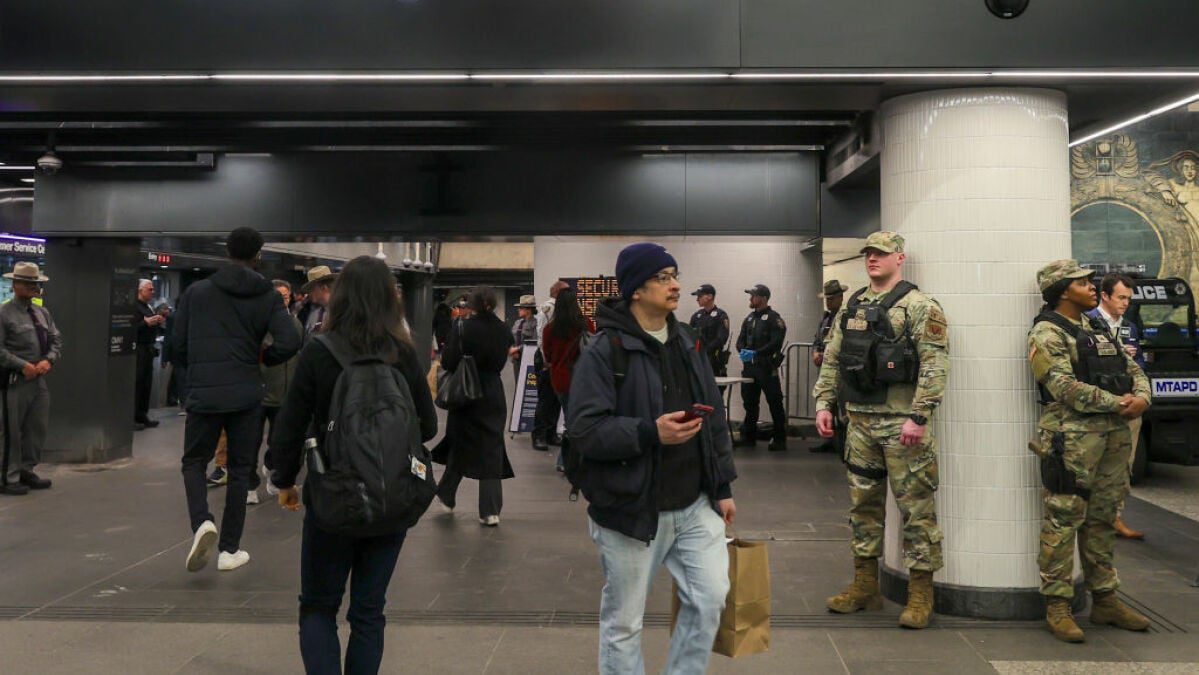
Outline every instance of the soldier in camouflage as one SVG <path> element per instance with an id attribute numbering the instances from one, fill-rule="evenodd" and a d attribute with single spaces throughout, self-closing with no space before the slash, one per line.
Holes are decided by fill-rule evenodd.
<path id="1" fill-rule="evenodd" d="M 850 520 L 856 579 L 844 592 L 827 600 L 830 611 L 846 613 L 883 606 L 878 586 L 878 560 L 883 551 L 886 492 L 889 485 L 903 517 L 904 564 L 910 571 L 908 602 L 899 622 L 905 627 L 927 627 L 933 608 L 932 574 L 942 567 L 941 531 L 937 523 L 934 494 L 939 483 L 936 444 L 929 418 L 942 400 L 948 373 L 948 339 L 946 318 L 939 304 L 902 278 L 901 268 L 905 259 L 903 238 L 895 232 L 871 233 L 862 251 L 871 285 L 853 294 L 834 320 L 813 394 L 817 408 L 816 427 L 823 437 L 832 437 L 835 402 L 843 401 L 850 415 L 845 457 L 851 498 Z"/>
<path id="2" fill-rule="evenodd" d="M 1038 271 L 1037 281 L 1046 304 L 1028 335 L 1028 355 L 1044 406 L 1038 425 L 1038 439 L 1029 445 L 1042 459 L 1042 481 L 1046 484 L 1039 558 L 1042 594 L 1047 598 L 1047 624 L 1056 638 L 1069 642 L 1081 642 L 1086 638 L 1071 615 L 1073 560 L 1077 540 L 1086 585 L 1092 595 L 1091 623 L 1145 631 L 1150 621 L 1119 601 L 1114 594 L 1120 583 L 1113 562 L 1117 508 L 1128 491 L 1131 442 L 1128 421 L 1142 416 L 1152 400 L 1148 381 L 1140 367 L 1103 331 L 1092 326 L 1083 313 L 1094 308 L 1098 301 L 1090 272 L 1073 260 L 1056 260 Z"/>

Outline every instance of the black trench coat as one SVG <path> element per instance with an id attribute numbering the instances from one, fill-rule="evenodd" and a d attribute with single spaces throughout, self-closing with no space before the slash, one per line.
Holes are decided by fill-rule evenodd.
<path id="1" fill-rule="evenodd" d="M 455 323 L 442 355 L 441 366 L 451 372 L 456 370 L 464 355 L 474 356 L 484 394 L 480 400 L 448 413 L 445 438 L 433 449 L 433 460 L 456 471 L 465 477 L 478 480 L 514 478 L 514 473 L 507 456 L 504 436 L 507 422 L 507 402 L 500 376 L 508 361 L 508 350 L 514 339 L 503 321 L 491 313 L 479 314 Z"/>

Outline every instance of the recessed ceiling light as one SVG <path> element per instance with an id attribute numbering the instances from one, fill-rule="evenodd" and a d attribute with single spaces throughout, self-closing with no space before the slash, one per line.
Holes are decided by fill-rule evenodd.
<path id="1" fill-rule="evenodd" d="M 32 178 L 20 178 L 21 182 L 30 183 L 34 183 L 36 179 Z"/>

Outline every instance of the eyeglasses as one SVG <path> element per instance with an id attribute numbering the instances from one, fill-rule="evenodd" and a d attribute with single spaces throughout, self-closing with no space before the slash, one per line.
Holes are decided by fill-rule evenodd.
<path id="1" fill-rule="evenodd" d="M 656 282 L 663 285 L 668 284 L 672 281 L 677 281 L 681 278 L 677 271 L 675 272 L 660 272 L 652 277 Z"/>

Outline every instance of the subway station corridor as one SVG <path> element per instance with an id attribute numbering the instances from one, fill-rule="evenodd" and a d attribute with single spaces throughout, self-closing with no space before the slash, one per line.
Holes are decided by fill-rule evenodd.
<path id="1" fill-rule="evenodd" d="M 0 608 L 0 648 L 5 655 L 3 673 L 276 673 L 302 670 L 295 642 L 301 514 L 285 512 L 263 494 L 263 504 L 249 507 L 243 546 L 254 557 L 247 567 L 224 574 L 211 565 L 195 575 L 184 571 L 189 535 L 178 465 L 184 419 L 172 411 L 158 410 L 161 427 L 137 434 L 133 459 L 100 467 L 64 465 L 49 468 L 56 488 L 27 498 L 0 500 L 0 567 L 3 571 L 4 603 Z M 840 616 L 825 612 L 823 599 L 837 592 L 849 576 L 843 468 L 835 455 L 808 453 L 808 442 L 794 437 L 786 454 L 738 451 L 738 537 L 769 540 L 773 593 L 773 632 L 770 652 L 736 660 L 714 656 L 713 673 L 879 672 L 964 673 L 1011 672 L 1191 672 L 1199 658 L 1199 589 L 1190 587 L 1199 523 L 1133 498 L 1127 511 L 1148 533 L 1145 543 L 1120 542 L 1117 555 L 1125 599 L 1154 619 L 1148 635 L 1085 625 L 1086 645 L 1060 645 L 1038 621 L 993 621 L 937 616 L 930 631 L 912 632 L 896 627 L 900 606 L 888 602 L 883 612 Z M 480 528 L 474 512 L 475 482 L 465 481 L 454 516 L 442 514 L 435 504 L 408 537 L 388 593 L 388 627 L 383 672 L 476 673 L 578 673 L 594 671 L 601 569 L 587 531 L 584 504 L 568 502 L 566 482 L 554 471 L 551 455 L 533 451 L 525 435 L 508 441 L 517 478 L 505 482 L 505 508 L 500 528 Z M 645 651 L 649 672 L 662 668 L 667 650 L 670 580 L 664 571 L 657 577 L 646 615 Z M 210 490 L 210 503 L 219 515 L 224 488 Z"/>

